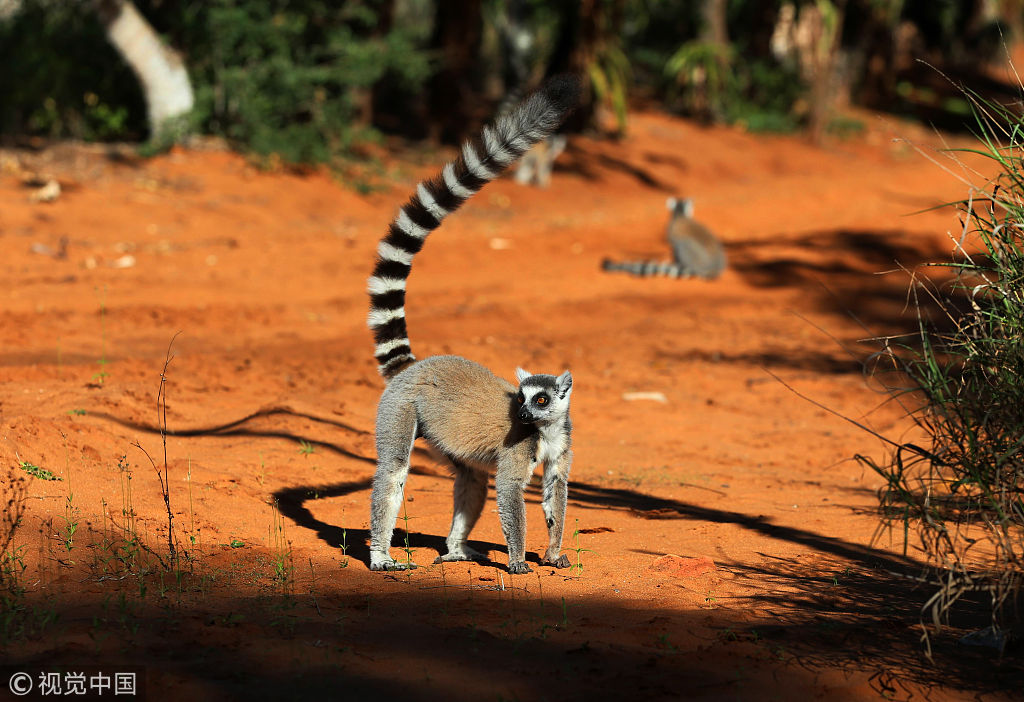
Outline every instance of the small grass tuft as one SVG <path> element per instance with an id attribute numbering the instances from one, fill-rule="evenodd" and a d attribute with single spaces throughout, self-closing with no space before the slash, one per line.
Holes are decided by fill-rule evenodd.
<path id="1" fill-rule="evenodd" d="M 415 549 L 410 548 L 409 531 L 409 517 L 407 511 L 407 502 L 403 499 L 404 544 L 403 551 L 405 554 L 405 567 L 407 578 L 411 577 L 411 570 L 416 568 L 416 564 L 411 560 Z"/>
<path id="2" fill-rule="evenodd" d="M 93 378 L 98 384 L 103 385 L 109 374 L 106 369 L 109 362 L 107 356 L 106 319 L 106 285 L 101 292 L 98 287 L 96 290 L 97 296 L 99 300 L 99 312 L 101 332 L 101 356 L 97 363 L 100 367 L 98 371 L 94 373 Z"/>
<path id="3" fill-rule="evenodd" d="M 274 582 L 283 595 L 290 596 L 294 588 L 294 577 L 295 569 L 291 544 L 286 535 L 285 522 L 280 512 L 278 503 L 275 499 L 272 504 L 272 523 L 270 527 L 270 539 L 273 555 Z"/>
<path id="4" fill-rule="evenodd" d="M 583 567 L 581 556 L 582 552 L 588 552 L 593 553 L 592 550 L 581 547 L 580 542 L 580 536 L 581 532 L 578 523 L 578 519 L 575 520 L 576 527 L 573 533 L 574 547 L 568 550 L 575 552 L 576 556 L 576 561 L 570 568 L 570 572 L 582 573 Z"/>
<path id="5" fill-rule="evenodd" d="M 19 468 L 33 477 L 46 481 L 61 481 L 62 479 L 49 470 L 28 462 L 21 460 L 18 465 Z"/>

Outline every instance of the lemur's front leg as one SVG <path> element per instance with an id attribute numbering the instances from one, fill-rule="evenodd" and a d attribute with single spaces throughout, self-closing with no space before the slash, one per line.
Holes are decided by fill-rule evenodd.
<path id="1" fill-rule="evenodd" d="M 520 574 L 533 572 L 525 560 L 526 520 L 525 503 L 523 493 L 529 470 L 514 464 L 521 462 L 513 459 L 507 463 L 499 462 L 496 473 L 495 482 L 498 512 L 508 549 L 508 571 L 513 574 Z"/>
<path id="2" fill-rule="evenodd" d="M 560 555 L 563 536 L 568 489 L 568 479 L 572 458 L 571 450 L 567 448 L 557 460 L 546 462 L 543 475 L 543 493 L 542 504 L 549 535 L 549 544 L 541 564 L 563 569 L 571 566 L 568 558 L 565 554 Z"/>

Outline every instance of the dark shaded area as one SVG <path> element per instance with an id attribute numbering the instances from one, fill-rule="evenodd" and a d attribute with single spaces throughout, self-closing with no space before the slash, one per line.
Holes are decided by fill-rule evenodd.
<path id="1" fill-rule="evenodd" d="M 633 178 L 645 186 L 667 194 L 676 195 L 679 186 L 659 179 L 647 170 L 620 158 L 613 157 L 607 154 L 598 154 L 576 148 L 570 141 L 566 150 L 566 157 L 555 162 L 554 171 L 570 171 L 578 174 L 589 181 L 595 182 L 603 179 L 601 172 L 607 170 L 623 173 Z M 653 163 L 658 163 L 657 159 L 650 158 Z"/>
<path id="2" fill-rule="evenodd" d="M 478 0 L 451 0 L 436 4 L 431 43 L 432 52 L 437 58 L 437 70 L 430 80 L 427 100 L 432 140 L 457 143 L 477 130 L 482 119 L 479 97 L 481 81 L 479 55 L 484 31 L 482 3 Z"/>
<path id="3" fill-rule="evenodd" d="M 935 325 L 940 332 L 952 325 L 946 313 L 957 310 L 955 299 L 947 301 L 944 310 L 924 292 L 919 292 L 915 301 L 911 286 L 911 272 L 920 279 L 942 281 L 948 278 L 947 269 L 925 265 L 949 260 L 949 252 L 898 230 L 865 230 L 837 229 L 794 234 L 781 234 L 767 239 L 732 242 L 728 245 L 729 266 L 756 287 L 791 287 L 814 297 L 820 308 L 830 312 L 852 316 L 865 327 L 865 336 L 900 334 L 917 329 L 917 314 Z M 776 252 L 781 249 L 801 251 L 798 255 L 789 254 L 783 259 Z"/>
<path id="4" fill-rule="evenodd" d="M 792 234 L 781 234 L 763 239 L 730 242 L 729 251 L 734 265 L 752 284 L 769 287 L 791 285 L 797 277 L 806 277 L 810 273 L 861 273 L 865 271 L 892 270 L 898 263 L 910 268 L 926 261 L 942 259 L 943 251 L 926 249 L 920 238 L 912 238 L 900 230 L 869 230 L 835 229 Z M 762 252 L 773 247 L 802 249 L 809 255 L 807 259 L 801 258 L 782 259 L 764 256 Z"/>
<path id="5" fill-rule="evenodd" d="M 750 596 L 752 606 L 765 612 L 765 624 L 749 627 L 766 646 L 799 647 L 801 663 L 811 668 L 836 664 L 835 651 L 846 649 L 853 655 L 843 666 L 850 671 L 869 661 L 885 662 L 875 675 L 873 687 L 885 698 L 906 694 L 900 683 L 907 679 L 934 690 L 945 685 L 994 693 L 1021 689 L 1024 682 L 1024 661 L 1020 647 L 1008 650 L 1002 661 L 994 649 L 959 644 L 960 636 L 991 625 L 991 608 L 983 592 L 965 596 L 942 631 L 929 630 L 933 659 L 930 663 L 922 654 L 922 621 L 920 606 L 939 588 L 937 583 L 924 583 L 914 570 L 860 568 L 845 561 L 826 559 L 812 563 L 772 557 L 765 565 L 731 564 L 730 572 L 758 582 L 763 592 Z"/>
<path id="6" fill-rule="evenodd" d="M 721 565 L 736 578 L 768 582 L 759 592 L 697 611 L 636 607 L 606 598 L 585 597 L 545 602 L 534 576 L 507 581 L 507 589 L 466 581 L 450 567 L 446 587 L 431 579 L 341 570 L 289 594 L 271 591 L 228 598 L 188 592 L 178 598 L 138 600 L 132 593 L 118 606 L 116 592 L 135 586 L 113 583 L 77 606 L 59 598 L 50 602 L 60 627 L 28 648 L 13 644 L 3 651 L 6 663 L 25 669 L 76 665 L 145 666 L 148 699 L 181 699 L 181 682 L 198 684 L 208 698 L 257 700 L 304 699 L 372 699 L 386 688 L 389 699 L 464 699 L 591 700 L 766 699 L 807 699 L 828 689 L 828 700 L 863 699 L 868 689 L 888 699 L 908 699 L 952 689 L 983 694 L 1008 693 L 1024 684 L 1024 667 L 1018 657 L 995 663 L 988 652 L 956 646 L 959 627 L 933 638 L 935 663 L 924 660 L 918 641 L 916 606 L 921 594 L 911 581 L 878 570 L 846 567 L 842 561 L 799 562 L 768 558 L 764 565 Z M 686 583 L 665 578 L 662 582 L 666 598 Z M 63 637 L 89 635 L 91 646 L 68 645 Z M 273 664 L 291 660 L 286 670 Z"/>
<path id="7" fill-rule="evenodd" d="M 865 100 L 865 106 L 921 122 L 949 132 L 973 133 L 977 126 L 976 118 L 970 113 L 968 91 L 982 101 L 1004 106 L 1016 113 L 1020 113 L 1021 88 L 1010 83 L 994 79 L 980 66 L 960 66 L 939 62 L 932 65 L 915 60 L 907 69 L 894 73 L 894 84 L 900 86 L 901 90 L 887 99 Z"/>
<path id="8" fill-rule="evenodd" d="M 855 358 L 838 358 L 833 355 L 815 351 L 770 351 L 746 353 L 712 352 L 696 349 L 677 351 L 669 351 L 662 349 L 655 349 L 654 354 L 656 359 L 678 363 L 701 362 L 746 365 L 774 368 L 781 368 L 833 375 L 858 374 L 863 373 L 865 368 L 863 361 Z"/>
<path id="9" fill-rule="evenodd" d="M 446 623 L 440 609 L 444 594 L 414 589 L 397 595 L 321 595 L 321 619 L 305 599 L 298 605 L 284 597 L 225 599 L 215 603 L 220 614 L 205 620 L 186 611 L 148 611 L 128 618 L 136 633 L 127 635 L 115 621 L 106 625 L 119 640 L 96 650 L 74 651 L 57 649 L 35 657 L 10 657 L 21 669 L 74 664 L 143 665 L 147 670 L 147 699 L 176 699 L 169 677 L 201 683 L 218 699 L 280 700 L 289 699 L 376 699 L 385 688 L 388 698 L 408 700 L 466 699 L 489 689 L 488 699 L 561 700 L 624 699 L 677 700 L 680 688 L 689 690 L 688 698 L 717 698 L 724 693 L 738 694 L 751 679 L 750 662 L 737 672 L 749 652 L 744 645 L 730 656 L 730 644 L 721 645 L 716 666 L 709 668 L 707 655 L 683 656 L 677 643 L 674 650 L 657 646 L 664 625 L 652 626 L 637 622 L 636 614 L 602 601 L 572 602 L 569 624 L 561 626 L 556 608 L 549 602 L 546 622 L 554 631 L 543 638 L 534 634 L 544 625 L 539 621 L 520 621 L 522 636 L 513 634 L 513 622 L 528 615 L 521 600 L 519 614 L 512 613 L 510 600 L 487 597 L 495 611 L 487 612 L 463 594 L 451 590 L 449 607 L 457 610 L 457 623 Z M 580 622 L 596 619 L 643 627 L 647 642 L 624 646 L 595 637 L 596 631 Z M 670 611 L 651 610 L 645 618 L 659 618 L 670 625 L 669 641 L 679 641 L 679 631 L 705 630 L 698 614 L 682 616 Z M 266 664 L 260 646 L 221 647 L 217 640 L 227 637 L 263 643 L 297 660 L 285 671 Z M 799 689 L 812 684 L 813 671 L 787 670 L 785 687 Z M 83 626 L 83 615 L 104 614 L 97 605 L 83 611 L 59 613 L 65 625 Z M 468 613 L 500 621 L 479 626 L 465 622 Z M 765 667 L 782 668 L 784 664 L 772 662 Z"/>

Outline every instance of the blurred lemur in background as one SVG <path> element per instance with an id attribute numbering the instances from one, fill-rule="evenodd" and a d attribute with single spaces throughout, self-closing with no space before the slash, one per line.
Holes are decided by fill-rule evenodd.
<path id="1" fill-rule="evenodd" d="M 667 206 L 672 213 L 667 229 L 667 238 L 675 260 L 671 262 L 660 262 L 651 260 L 618 262 L 606 258 L 602 263 L 602 268 L 607 271 L 620 271 L 639 276 L 663 276 L 680 278 L 697 277 L 708 279 L 717 278 L 725 268 L 727 263 L 725 251 L 721 241 L 705 226 L 693 219 L 693 204 L 691 199 L 678 199 L 673 197 L 668 199 Z"/>
<path id="2" fill-rule="evenodd" d="M 518 166 L 514 177 L 516 182 L 525 185 L 532 185 L 546 189 L 550 184 L 554 161 L 565 149 L 567 142 L 567 137 L 563 134 L 557 134 L 548 137 L 534 146 L 523 156 Z"/>

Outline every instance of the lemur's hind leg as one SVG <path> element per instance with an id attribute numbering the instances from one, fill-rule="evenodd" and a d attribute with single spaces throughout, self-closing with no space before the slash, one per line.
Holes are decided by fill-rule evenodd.
<path id="1" fill-rule="evenodd" d="M 484 560 L 485 556 L 467 545 L 468 536 L 475 525 L 482 511 L 486 499 L 488 475 L 484 472 L 473 469 L 448 456 L 455 474 L 453 515 L 450 533 L 447 539 L 447 553 L 437 558 L 434 562 L 453 561 Z"/>
<path id="2" fill-rule="evenodd" d="M 371 519 L 370 532 L 371 570 L 405 569 L 410 564 L 394 561 L 389 554 L 395 523 L 403 501 L 405 483 L 409 472 L 409 460 L 416 434 L 416 417 L 414 408 L 410 405 L 395 407 L 386 397 L 382 399 L 378 414 L 376 440 L 378 456 L 377 469 L 374 477 L 371 500 Z"/>

